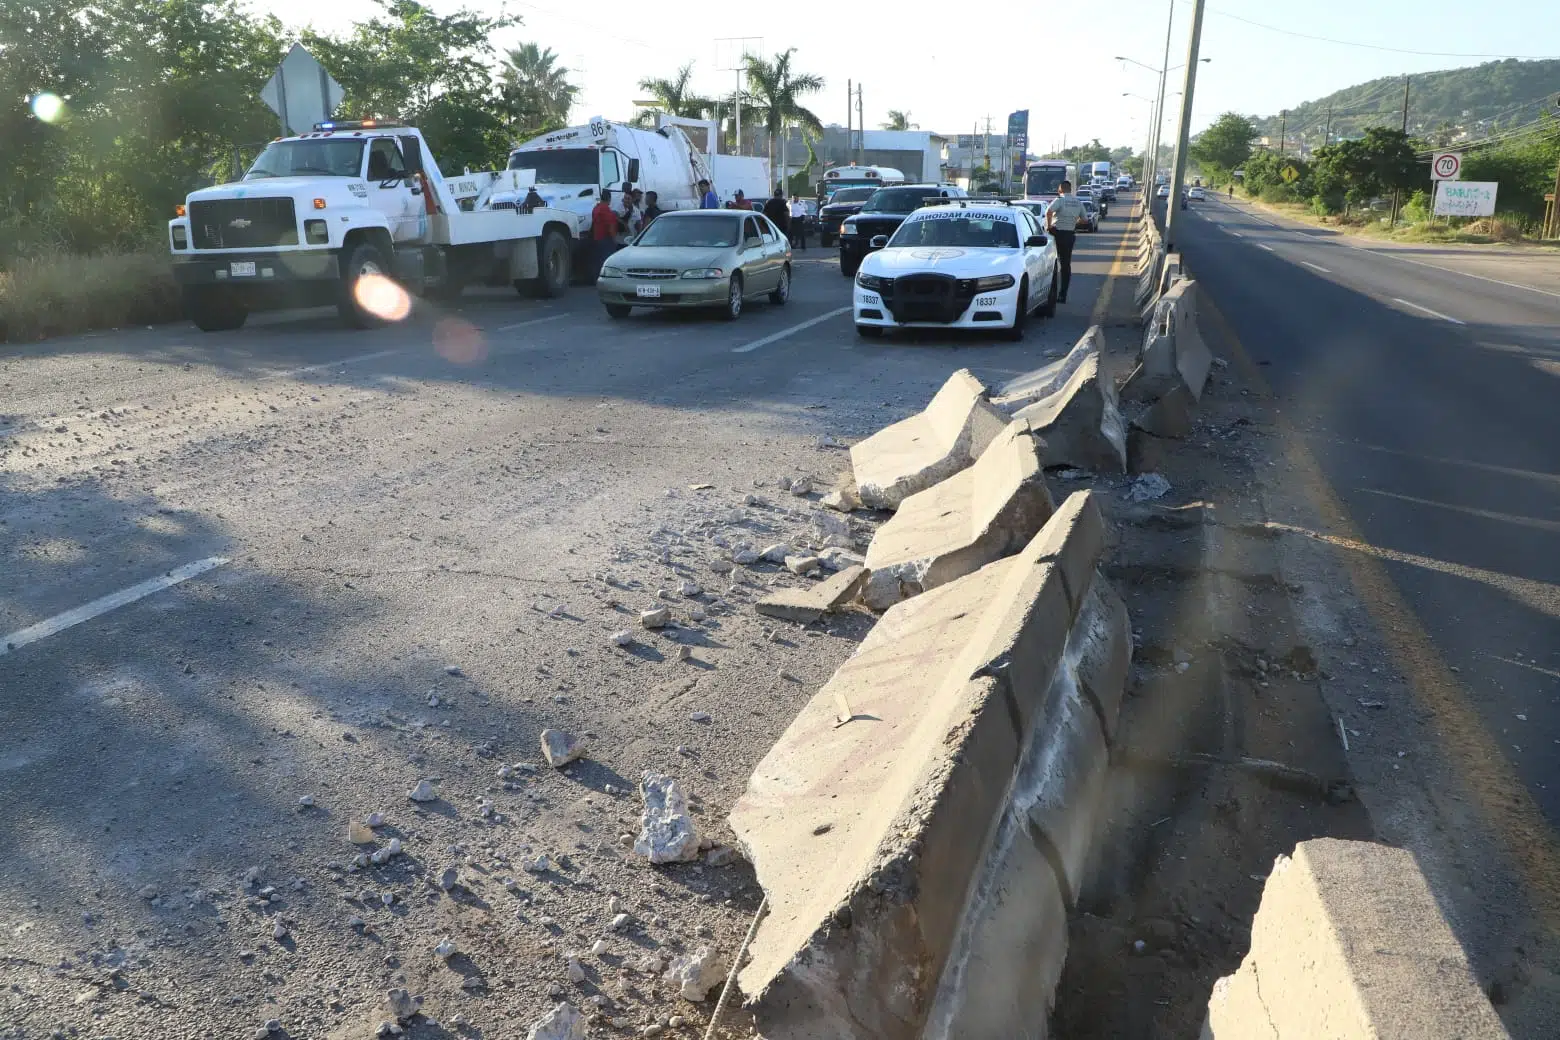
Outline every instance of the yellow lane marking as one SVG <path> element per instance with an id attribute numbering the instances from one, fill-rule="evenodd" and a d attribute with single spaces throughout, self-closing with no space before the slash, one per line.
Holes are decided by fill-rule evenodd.
<path id="1" fill-rule="evenodd" d="M 1142 210 L 1135 207 L 1133 217 L 1123 232 L 1110 269 L 1107 274 L 1105 282 L 1090 316 L 1090 325 L 1100 325 L 1109 309 L 1117 280 L 1123 272 L 1123 265 L 1129 243 L 1136 239 L 1132 232 L 1135 228 L 1141 233 L 1138 227 L 1143 215 Z"/>

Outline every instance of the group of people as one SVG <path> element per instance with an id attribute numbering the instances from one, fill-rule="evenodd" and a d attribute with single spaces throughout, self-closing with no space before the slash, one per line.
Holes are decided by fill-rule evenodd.
<path id="1" fill-rule="evenodd" d="M 798 195 L 787 202 L 782 185 L 776 185 L 774 195 L 763 203 L 760 210 L 782 233 L 786 234 L 794 248 L 806 249 L 806 232 L 808 212 L 805 202 Z M 715 209 L 722 208 L 718 198 L 707 180 L 700 180 L 701 209 Z M 740 188 L 734 192 L 733 199 L 725 204 L 724 209 L 753 210 L 754 205 Z"/>
<path id="2" fill-rule="evenodd" d="M 657 192 L 634 188 L 625 183 L 615 206 L 611 189 L 602 189 L 591 215 L 591 236 L 595 250 L 597 271 L 613 252 L 627 244 L 654 221 L 664 211 L 659 207 Z M 807 207 L 799 196 L 787 202 L 782 186 L 777 185 L 774 196 L 764 202 L 760 209 L 792 243 L 793 247 L 806 249 Z M 700 209 L 730 209 L 751 210 L 755 207 L 739 188 L 723 207 L 708 180 L 699 180 Z M 520 206 L 525 213 L 544 203 L 533 187 Z"/>

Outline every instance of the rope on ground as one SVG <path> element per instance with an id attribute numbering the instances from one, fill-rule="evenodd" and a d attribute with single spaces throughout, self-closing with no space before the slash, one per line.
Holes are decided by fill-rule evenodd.
<path id="1" fill-rule="evenodd" d="M 732 963 L 731 967 L 711 1016 L 704 1040 L 712 1040 L 730 992 L 733 986 L 744 956 L 756 932 L 758 926 L 768 910 L 767 894 L 761 902 L 748 931 L 737 951 Z"/>

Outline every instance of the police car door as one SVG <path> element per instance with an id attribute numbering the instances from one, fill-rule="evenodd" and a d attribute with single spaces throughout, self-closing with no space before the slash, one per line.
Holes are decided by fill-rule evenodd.
<path id="1" fill-rule="evenodd" d="M 378 137 L 371 140 L 367 168 L 370 206 L 385 214 L 393 242 L 415 241 L 422 237 L 422 222 L 426 213 L 421 185 L 417 179 L 408 176 L 397 142 L 392 137 Z"/>
<path id="2" fill-rule="evenodd" d="M 1044 267 L 1045 248 L 1028 245 L 1029 240 L 1035 236 L 1044 234 L 1031 212 L 1025 207 L 1013 207 L 1018 219 L 1017 232 L 1020 238 L 1020 244 L 1031 291 L 1031 299 L 1034 299 L 1042 278 L 1045 274 Z"/>

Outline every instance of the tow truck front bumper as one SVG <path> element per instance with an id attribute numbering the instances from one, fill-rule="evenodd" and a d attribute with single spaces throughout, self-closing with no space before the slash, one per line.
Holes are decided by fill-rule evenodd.
<path id="1" fill-rule="evenodd" d="M 250 286 L 293 285 L 310 282 L 338 282 L 340 278 L 339 251 L 331 249 L 310 249 L 266 252 L 174 253 L 172 266 L 175 280 L 185 286 L 213 285 Z"/>

